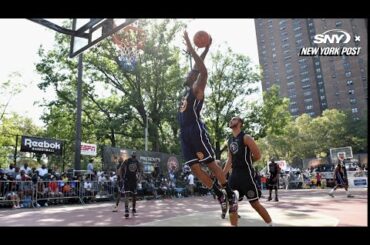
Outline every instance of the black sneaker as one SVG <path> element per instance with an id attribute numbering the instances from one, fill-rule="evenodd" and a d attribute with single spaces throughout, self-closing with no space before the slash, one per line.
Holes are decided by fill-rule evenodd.
<path id="1" fill-rule="evenodd" d="M 232 213 L 237 212 L 238 208 L 239 193 L 236 189 L 235 191 L 232 192 L 234 193 L 232 198 L 230 199 L 229 200 L 229 213 Z"/>
<path id="2" fill-rule="evenodd" d="M 135 208 L 132 209 L 132 213 L 134 216 L 137 212 Z"/>
<path id="3" fill-rule="evenodd" d="M 125 211 L 125 218 L 128 218 L 129 216 L 129 210 L 127 208 Z"/>
<path id="4" fill-rule="evenodd" d="M 218 200 L 221 206 L 221 212 L 222 210 L 221 218 L 224 219 L 225 219 L 226 214 L 228 209 L 228 204 L 229 204 L 227 200 L 227 195 L 225 191 L 226 190 L 221 190 L 223 194 L 222 196 L 218 198 Z"/>
<path id="5" fill-rule="evenodd" d="M 279 201 L 278 197 L 275 197 L 275 202 L 278 202 Z"/>
<path id="6" fill-rule="evenodd" d="M 270 197 L 268 197 L 267 201 L 271 201 L 273 199 Z"/>

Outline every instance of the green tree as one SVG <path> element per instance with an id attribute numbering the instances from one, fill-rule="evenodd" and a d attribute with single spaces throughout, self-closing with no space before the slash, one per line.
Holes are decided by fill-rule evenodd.
<path id="1" fill-rule="evenodd" d="M 179 145 L 177 138 L 178 129 L 176 117 L 178 98 L 184 72 L 179 60 L 179 49 L 173 45 L 176 34 L 185 26 L 180 22 L 171 20 L 142 20 L 140 26 L 146 31 L 146 40 L 143 54 L 138 55 L 136 70 L 127 70 L 120 61 L 120 55 L 110 38 L 102 42 L 84 54 L 83 117 L 83 141 L 91 140 L 103 144 L 133 148 L 144 148 L 144 129 L 147 113 L 150 117 L 149 130 L 149 138 L 152 150 L 178 153 Z M 54 109 L 47 112 L 44 119 L 49 129 L 47 133 L 54 133 L 61 130 L 54 129 L 57 124 L 70 132 L 65 132 L 64 136 L 73 140 L 76 102 L 77 72 L 77 65 L 76 60 L 67 58 L 69 46 L 69 42 L 65 35 L 56 34 L 56 48 L 48 52 L 41 48 L 39 52 L 41 60 L 36 66 L 43 79 L 38 85 L 42 90 L 52 86 L 56 92 L 58 99 L 44 105 Z M 59 114 L 64 115 L 67 122 L 62 124 L 58 123 Z"/>
<path id="2" fill-rule="evenodd" d="M 243 55 L 235 53 L 229 48 L 224 53 L 219 50 L 211 55 L 212 65 L 208 70 L 209 76 L 206 93 L 204 114 L 205 116 L 205 122 L 208 128 L 210 134 L 211 142 L 214 145 L 216 157 L 219 160 L 222 152 L 226 149 L 223 144 L 228 135 L 227 128 L 228 123 L 232 116 L 238 115 L 246 109 L 246 105 L 245 96 L 249 95 L 256 91 L 251 85 L 259 81 L 259 76 L 252 66 L 249 58 Z"/>
<path id="3" fill-rule="evenodd" d="M 0 83 L 0 122 L 1 124 L 2 120 L 6 114 L 6 111 L 13 97 L 21 92 L 25 87 L 26 86 L 19 81 L 19 80 L 23 76 L 18 72 L 13 72 L 10 76 L 9 74 L 9 79 Z"/>
<path id="4" fill-rule="evenodd" d="M 34 136 L 41 135 L 43 130 L 32 122 L 32 119 L 25 117 L 19 115 L 15 113 L 11 113 L 10 115 L 3 117 L 0 127 L 0 168 L 6 167 L 8 162 L 8 156 L 14 154 L 16 142 L 16 135 L 18 135 L 18 152 L 20 145 L 20 135 L 29 135 Z"/>

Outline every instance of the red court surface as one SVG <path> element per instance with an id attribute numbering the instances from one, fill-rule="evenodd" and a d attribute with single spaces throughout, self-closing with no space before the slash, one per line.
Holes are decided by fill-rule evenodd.
<path id="1" fill-rule="evenodd" d="M 137 216 L 126 219 L 123 212 L 124 208 L 121 203 L 118 213 L 112 212 L 114 202 L 100 202 L 82 205 L 65 205 L 28 209 L 0 209 L 0 226 L 35 226 L 39 227 L 50 226 L 169 226 L 230 226 L 228 220 L 220 218 L 220 208 L 218 202 L 212 196 L 179 198 L 157 200 L 146 200 L 137 202 Z M 368 226 L 368 209 L 367 188 L 350 190 L 355 198 L 347 198 L 344 190 L 338 189 L 334 198 L 327 195 L 329 190 L 318 190 L 314 189 L 306 190 L 279 190 L 279 202 L 267 201 L 267 192 L 263 191 L 264 196 L 261 201 L 271 215 L 275 226 Z M 239 226 L 265 226 L 262 220 L 246 201 L 241 201 L 238 206 L 241 217 L 239 221 Z"/>

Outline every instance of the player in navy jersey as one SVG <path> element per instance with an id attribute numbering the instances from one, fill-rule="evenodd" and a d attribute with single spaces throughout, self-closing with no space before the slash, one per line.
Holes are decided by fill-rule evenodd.
<path id="1" fill-rule="evenodd" d="M 183 154 L 186 162 L 191 168 L 192 171 L 195 175 L 207 188 L 212 189 L 217 196 L 221 206 L 223 217 L 227 212 L 229 205 L 233 206 L 237 205 L 237 198 L 230 188 L 220 166 L 215 163 L 214 152 L 209 139 L 205 124 L 201 121 L 200 114 L 204 101 L 204 93 L 208 77 L 208 73 L 203 61 L 208 51 L 212 41 L 205 48 L 204 52 L 199 56 L 195 51 L 188 36 L 188 32 L 184 31 L 184 38 L 187 50 L 195 61 L 194 67 L 189 73 L 185 81 L 186 90 L 180 104 L 179 109 L 178 118 L 180 126 L 180 138 Z M 212 181 L 209 175 L 200 168 L 200 163 L 204 163 L 210 169 L 221 185 L 222 189 L 218 188 L 217 183 Z"/>
<path id="2" fill-rule="evenodd" d="M 244 121 L 239 117 L 234 117 L 229 121 L 229 126 L 232 130 L 232 135 L 228 141 L 228 157 L 227 162 L 223 170 L 225 176 L 232 168 L 232 171 L 228 181 L 232 190 L 236 190 L 239 195 L 239 201 L 245 196 L 252 206 L 264 220 L 267 225 L 271 226 L 272 222 L 271 218 L 266 209 L 260 204 L 259 199 L 261 194 L 255 181 L 254 174 L 254 169 L 252 165 L 254 161 L 258 161 L 261 157 L 261 154 L 253 138 L 241 130 Z M 237 211 L 230 210 L 230 221 L 232 226 L 237 226 L 238 222 L 238 216 Z"/>

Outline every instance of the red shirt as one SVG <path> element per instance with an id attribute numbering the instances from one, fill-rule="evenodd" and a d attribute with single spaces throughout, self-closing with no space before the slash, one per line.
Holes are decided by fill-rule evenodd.
<path id="1" fill-rule="evenodd" d="M 48 186 L 52 192 L 57 192 L 58 188 L 58 186 L 56 182 L 49 182 Z"/>

